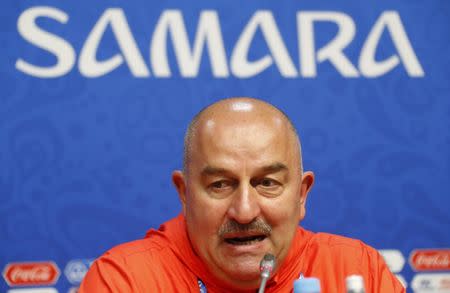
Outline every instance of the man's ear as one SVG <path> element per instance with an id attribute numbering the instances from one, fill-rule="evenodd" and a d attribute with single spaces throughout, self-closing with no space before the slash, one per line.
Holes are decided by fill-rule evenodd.
<path id="1" fill-rule="evenodd" d="M 306 211 L 305 207 L 308 194 L 312 187 L 314 183 L 314 173 L 310 171 L 307 171 L 303 173 L 301 182 L 300 193 L 301 214 L 301 219 L 305 218 Z"/>
<path id="2" fill-rule="evenodd" d="M 183 211 L 184 215 L 186 211 L 186 190 L 185 177 L 182 171 L 178 170 L 175 170 L 172 174 L 172 180 L 173 184 L 174 184 L 179 196 L 179 198 L 182 204 Z"/>

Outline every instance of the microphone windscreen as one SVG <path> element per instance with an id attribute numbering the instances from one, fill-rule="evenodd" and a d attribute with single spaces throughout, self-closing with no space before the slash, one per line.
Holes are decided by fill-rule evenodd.
<path id="1" fill-rule="evenodd" d="M 270 273 L 271 273 L 275 266 L 275 259 L 274 255 L 268 253 L 267 255 L 266 253 L 260 263 L 260 270 L 263 277 L 269 277 Z"/>
<path id="2" fill-rule="evenodd" d="M 263 260 L 264 261 L 268 261 L 273 262 L 271 261 L 275 262 L 275 258 L 274 255 L 273 255 L 269 253 L 268 253 L 264 255 Z"/>

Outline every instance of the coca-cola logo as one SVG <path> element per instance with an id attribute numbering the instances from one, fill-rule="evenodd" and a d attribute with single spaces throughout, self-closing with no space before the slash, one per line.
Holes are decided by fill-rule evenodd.
<path id="1" fill-rule="evenodd" d="M 450 249 L 422 249 L 418 250 L 415 250 L 411 253 L 410 258 L 410 263 L 412 267 L 415 271 L 443 271 L 450 270 Z"/>
<path id="2" fill-rule="evenodd" d="M 5 280 L 9 286 L 26 286 L 47 285 L 55 284 L 59 277 L 60 273 L 59 269 L 54 262 L 27 262 L 25 263 L 11 263 L 7 264 L 3 272 L 3 276 Z"/>

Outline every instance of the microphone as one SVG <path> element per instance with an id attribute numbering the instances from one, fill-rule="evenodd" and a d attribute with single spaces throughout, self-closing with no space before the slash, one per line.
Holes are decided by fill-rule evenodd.
<path id="1" fill-rule="evenodd" d="M 275 258 L 273 254 L 268 253 L 264 255 L 264 256 L 260 263 L 260 267 L 261 277 L 262 280 L 259 288 L 258 293 L 264 293 L 266 285 L 266 283 L 269 277 L 275 266 Z"/>

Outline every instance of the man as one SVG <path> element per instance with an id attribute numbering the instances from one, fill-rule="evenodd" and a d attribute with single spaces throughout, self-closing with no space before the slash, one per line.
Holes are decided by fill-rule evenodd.
<path id="1" fill-rule="evenodd" d="M 348 275 L 357 274 L 363 276 L 367 292 L 406 292 L 388 269 L 379 254 L 372 248 L 359 241 L 324 233 L 315 234 L 301 228 L 297 224 L 305 217 L 305 205 L 308 193 L 314 183 L 314 173 L 303 172 L 299 139 L 293 125 L 283 113 L 271 105 L 259 100 L 248 98 L 232 98 L 220 101 L 206 108 L 195 117 L 188 128 L 185 140 L 184 171 L 174 171 L 172 178 L 183 206 L 182 214 L 162 225 L 158 231 L 150 230 L 145 238 L 113 248 L 94 263 L 80 287 L 80 292 L 203 292 L 255 292 L 261 282 L 259 266 L 261 260 L 266 253 L 274 254 L 277 264 L 267 285 L 266 292 L 292 292 L 294 282 L 300 275 L 318 277 L 321 282 L 322 292 L 345 292 L 345 279 Z"/>

